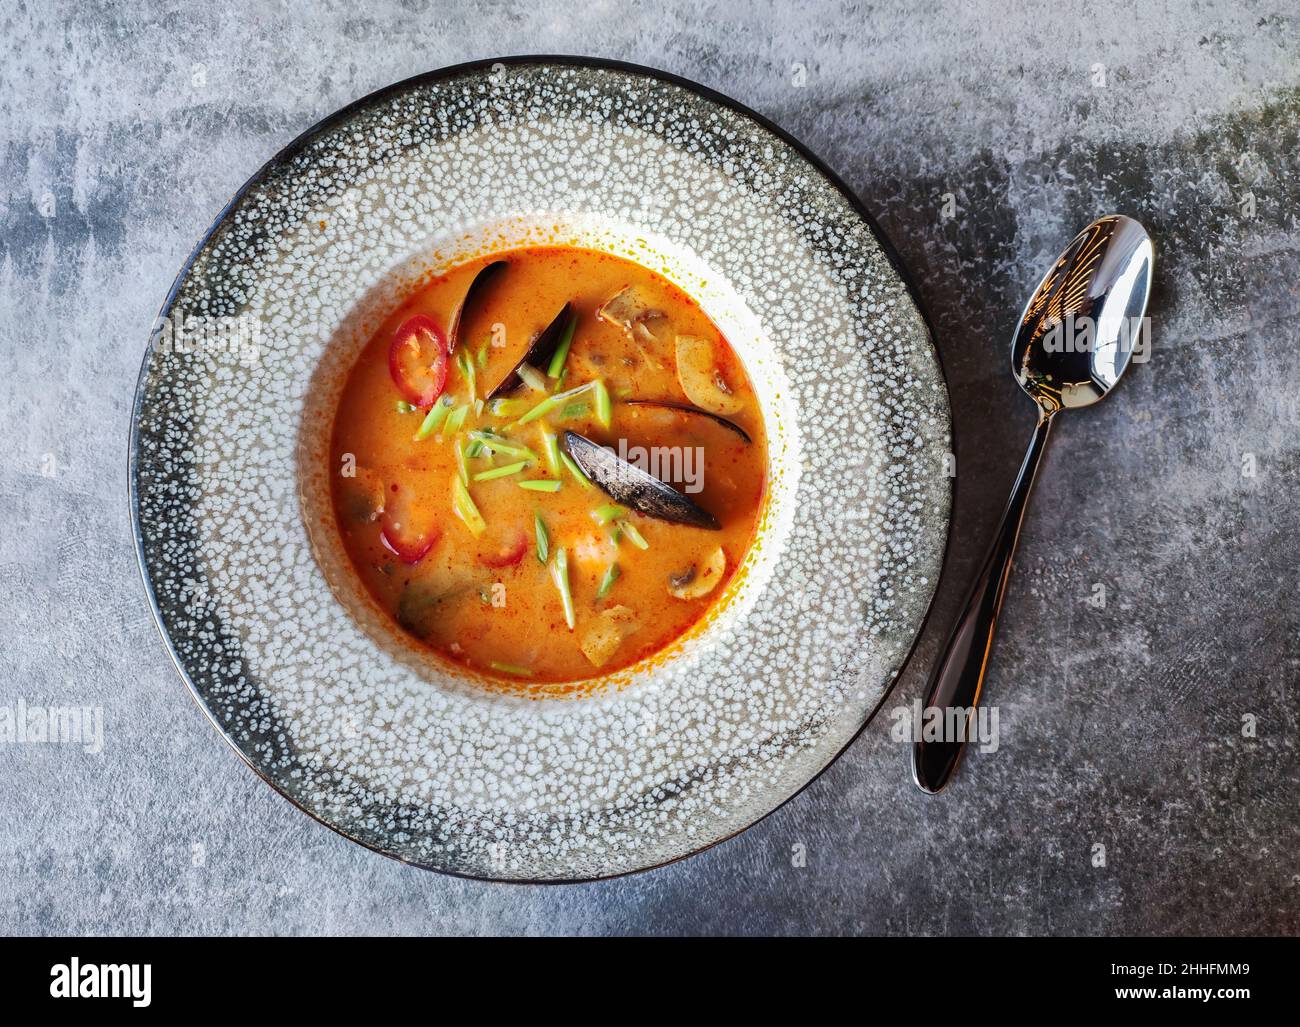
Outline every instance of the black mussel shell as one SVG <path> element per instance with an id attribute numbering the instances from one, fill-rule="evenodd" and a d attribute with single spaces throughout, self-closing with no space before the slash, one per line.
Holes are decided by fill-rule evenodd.
<path id="1" fill-rule="evenodd" d="M 646 400 L 627 400 L 625 405 L 668 409 L 686 414 L 702 416 L 734 432 L 747 444 L 752 444 L 752 438 L 742 427 L 726 418 L 703 409 L 691 405 L 668 401 Z"/>
<path id="2" fill-rule="evenodd" d="M 523 382 L 518 373 L 518 369 L 526 363 L 538 369 L 544 374 L 546 368 L 568 330 L 570 320 L 577 320 L 570 303 L 566 303 L 554 320 L 534 339 L 528 350 L 512 370 L 485 398 L 491 400 L 507 395 L 521 386 Z"/>
<path id="3" fill-rule="evenodd" d="M 563 439 L 566 450 L 584 474 L 616 502 L 646 516 L 669 522 L 712 530 L 720 530 L 720 525 L 715 516 L 657 478 L 618 457 L 614 452 L 575 432 L 565 430 Z"/>
<path id="4" fill-rule="evenodd" d="M 487 286 L 501 274 L 509 265 L 509 261 L 499 260 L 485 265 L 474 277 L 461 302 L 452 313 L 448 327 L 448 352 L 454 352 L 458 343 L 458 337 L 461 319 L 465 310 L 469 309 L 472 303 L 483 294 Z"/>

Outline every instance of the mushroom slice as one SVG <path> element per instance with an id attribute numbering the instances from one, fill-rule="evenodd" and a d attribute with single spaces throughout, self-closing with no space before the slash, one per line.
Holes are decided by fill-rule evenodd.
<path id="1" fill-rule="evenodd" d="M 635 613 L 627 606 L 620 605 L 604 610 L 586 630 L 580 644 L 581 650 L 594 667 L 599 668 L 608 662 L 626 638 L 638 630 L 640 625 Z"/>
<path id="2" fill-rule="evenodd" d="M 668 592 L 677 599 L 691 600 L 703 597 L 713 591 L 721 581 L 726 569 L 726 557 L 722 547 L 715 547 L 701 564 L 692 566 L 681 572 L 670 575 Z"/>
<path id="3" fill-rule="evenodd" d="M 668 320 L 666 314 L 651 305 L 649 293 L 642 286 L 630 285 L 621 290 L 596 309 L 596 318 L 621 327 L 626 332 L 644 361 L 653 369 L 661 369 L 663 365 L 646 347 L 658 343 L 660 334 L 668 328 Z"/>
<path id="4" fill-rule="evenodd" d="M 676 339 L 677 376 L 680 385 L 692 404 L 714 414 L 725 416 L 735 414 L 743 408 L 743 401 L 732 392 L 721 375 L 715 361 L 714 348 L 712 342 L 697 337 L 678 335 Z"/>
<path id="5" fill-rule="evenodd" d="M 630 285 L 621 290 L 596 309 L 597 318 L 619 326 L 635 338 L 639 334 L 644 341 L 654 341 L 658 336 L 651 326 L 666 319 L 666 314 L 651 305 L 648 291 L 638 285 Z"/>

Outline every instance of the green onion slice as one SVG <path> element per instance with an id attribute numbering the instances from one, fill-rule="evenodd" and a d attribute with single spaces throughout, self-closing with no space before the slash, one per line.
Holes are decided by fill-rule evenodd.
<path id="1" fill-rule="evenodd" d="M 527 466 L 527 462 L 523 460 L 474 474 L 474 481 L 487 481 L 509 476 L 520 472 Z"/>
<path id="2" fill-rule="evenodd" d="M 475 537 L 479 536 L 486 529 L 486 524 L 474 503 L 466 485 L 458 476 L 454 476 L 452 487 L 452 500 L 453 510 Z"/>
<path id="3" fill-rule="evenodd" d="M 538 460 L 537 454 L 531 449 L 521 444 L 509 441 L 502 436 L 486 431 L 477 430 L 469 432 L 469 437 L 473 440 L 478 441 L 494 453 L 498 453 L 533 462 Z"/>
<path id="4" fill-rule="evenodd" d="M 470 408 L 468 403 L 455 408 L 445 421 L 440 431 L 440 436 L 455 435 L 463 426 Z"/>
<path id="5" fill-rule="evenodd" d="M 548 464 L 553 474 L 559 475 L 561 469 L 560 454 L 557 436 L 553 433 L 547 430 L 545 426 L 541 426 L 542 449 Z"/>
<path id="6" fill-rule="evenodd" d="M 547 392 L 547 382 L 545 376 L 535 368 L 526 363 L 519 366 L 516 371 L 520 379 L 531 388 L 536 391 Z"/>
<path id="7" fill-rule="evenodd" d="M 566 623 L 571 632 L 575 627 L 575 616 L 571 590 L 569 585 L 567 555 L 566 550 L 562 547 L 556 550 L 551 566 L 551 576 L 560 594 L 565 616 Z"/>
<path id="8" fill-rule="evenodd" d="M 517 398 L 507 397 L 493 400 L 489 405 L 489 411 L 495 416 L 503 418 L 512 418 L 528 410 L 530 401 L 525 398 Z"/>
<path id="9" fill-rule="evenodd" d="M 540 512 L 535 512 L 535 532 L 538 561 L 545 566 L 549 555 L 549 534 L 544 521 L 541 516 Z"/>
<path id="10" fill-rule="evenodd" d="M 415 440 L 419 441 L 426 438 L 439 428 L 448 415 L 451 409 L 449 399 L 447 403 L 441 401 L 437 402 L 428 411 L 415 436 Z"/>
<path id="11" fill-rule="evenodd" d="M 533 671 L 529 668 L 514 664 L 497 661 L 491 661 L 489 665 L 493 670 L 514 676 L 529 678 L 533 677 Z"/>
<path id="12" fill-rule="evenodd" d="M 614 563 L 609 566 L 600 582 L 597 593 L 597 599 L 604 598 L 608 593 L 621 574 L 620 566 L 616 563 Z"/>
<path id="13" fill-rule="evenodd" d="M 455 444 L 455 452 L 457 468 L 460 479 L 464 485 L 468 485 L 470 479 L 466 459 L 466 452 L 460 440 L 457 440 Z"/>
<path id="14" fill-rule="evenodd" d="M 625 517 L 630 512 L 626 507 L 611 503 L 603 505 L 592 511 L 592 515 L 600 525 L 604 526 L 612 521 Z"/>
<path id="15" fill-rule="evenodd" d="M 595 485 L 591 482 L 577 464 L 567 452 L 560 451 L 560 459 L 565 466 L 584 488 L 590 489 L 594 489 Z"/>
<path id="16" fill-rule="evenodd" d="M 474 402 L 477 398 L 476 370 L 472 359 L 467 349 L 462 348 L 457 355 L 458 364 L 467 383 L 470 401 Z"/>
<path id="17" fill-rule="evenodd" d="M 609 392 L 602 380 L 597 379 L 593 383 L 593 390 L 596 420 L 606 429 L 610 428 L 612 417 L 612 406 Z"/>
<path id="18" fill-rule="evenodd" d="M 587 383 L 569 390 L 552 395 L 543 400 L 522 416 L 517 423 L 521 425 L 529 423 L 541 417 L 591 388 L 591 383 Z"/>
<path id="19" fill-rule="evenodd" d="M 562 337 L 552 357 L 547 369 L 547 376 L 551 378 L 558 378 L 563 371 L 572 342 L 577 322 L 577 313 L 571 315 Z"/>

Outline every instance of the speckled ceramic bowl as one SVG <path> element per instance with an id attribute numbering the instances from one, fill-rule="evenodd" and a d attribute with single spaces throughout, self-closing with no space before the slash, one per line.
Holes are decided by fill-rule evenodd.
<path id="1" fill-rule="evenodd" d="M 489 879 L 554 881 L 601 877 L 660 865 L 733 835 L 782 804 L 823 770 L 870 719 L 912 649 L 936 586 L 948 534 L 950 425 L 945 385 L 926 324 L 886 244 L 845 189 L 792 140 L 754 114 L 689 83 L 628 66 L 550 58 L 524 58 L 449 69 L 386 88 L 331 117 L 282 151 L 241 190 L 183 269 L 163 309 L 138 385 L 131 451 L 132 500 L 140 562 L 156 616 L 182 674 L 220 731 L 258 773 L 300 807 L 351 839 L 418 866 Z M 724 603 L 666 659 L 593 684 L 581 698 L 527 697 L 488 690 L 412 649 L 358 592 L 329 514 L 324 452 L 332 404 L 346 370 L 375 325 L 419 276 L 484 252 L 553 240 L 603 249 L 650 265 L 697 297 L 741 356 L 756 386 L 770 435 L 771 489 L 759 539 Z"/>

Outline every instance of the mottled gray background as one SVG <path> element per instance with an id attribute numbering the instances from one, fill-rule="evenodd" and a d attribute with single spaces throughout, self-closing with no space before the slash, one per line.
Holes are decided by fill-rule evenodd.
<path id="1" fill-rule="evenodd" d="M 6 4 L 0 18 L 0 385 L 6 442 L 0 477 L 0 705 L 95 703 L 105 708 L 105 752 L 0 743 L 0 930 L 26 933 L 481 932 L 1296 933 L 1300 925 L 1297 729 L 1300 515 L 1296 507 L 1300 292 L 1300 15 L 1289 0 L 1153 4 L 963 3 L 511 3 L 292 5 L 233 1 L 212 5 Z M 674 867 L 610 883 L 546 888 L 482 885 L 408 869 L 347 843 L 278 799 L 219 740 L 175 674 L 146 609 L 130 541 L 125 478 L 127 418 L 148 328 L 180 264 L 228 196 L 280 146 L 332 110 L 395 79 L 464 60 L 527 52 L 592 53 L 665 68 L 718 89 L 774 119 L 827 160 L 874 211 L 916 275 L 949 373 L 960 456 L 954 544 L 936 621 L 950 618 L 1016 471 L 1033 416 L 1007 371 L 1009 329 L 1046 262 L 1093 216 L 1117 210 L 1143 219 L 1158 244 L 1154 354 L 1103 407 L 1061 419 L 1030 515 L 987 695 L 1001 709 L 1002 750 L 972 757 L 944 797 L 924 797 L 909 781 L 907 753 L 879 719 L 826 775 L 787 807 L 738 839 Z M 940 632 L 934 621 L 895 699 L 916 698 Z M 1104 610 L 1083 602 L 1098 582 L 1108 589 Z M 1244 715 L 1256 717 L 1257 738 L 1242 737 Z"/>

